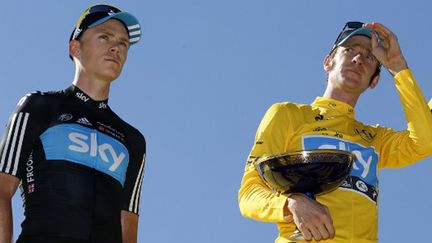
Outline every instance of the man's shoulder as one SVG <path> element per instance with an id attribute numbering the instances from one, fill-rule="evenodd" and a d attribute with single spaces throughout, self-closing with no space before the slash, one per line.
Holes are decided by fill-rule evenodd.
<path id="1" fill-rule="evenodd" d="M 131 138 L 135 140 L 139 140 L 140 143 L 144 143 L 145 145 L 145 140 L 144 136 L 139 130 L 129 123 L 122 118 L 115 112 L 110 108 L 110 111 L 117 121 L 121 123 L 124 130 L 127 132 L 128 138 Z"/>
<path id="2" fill-rule="evenodd" d="M 37 91 L 33 91 L 26 94 L 19 100 L 17 105 L 20 107 L 45 107 L 50 105 L 55 104 L 54 99 L 57 99 L 65 95 L 63 91 L 49 91 L 45 92 L 36 90 Z"/>
<path id="3" fill-rule="evenodd" d="M 312 106 L 308 104 L 304 104 L 292 102 L 285 101 L 287 102 L 278 102 L 273 104 L 270 108 L 276 111 L 293 112 L 303 112 L 307 111 L 312 110 Z"/>
<path id="4" fill-rule="evenodd" d="M 388 130 L 392 130 L 392 128 L 390 128 L 383 126 L 379 124 L 371 125 L 373 124 L 367 124 L 362 122 L 358 120 L 354 120 L 353 126 L 354 124 L 355 129 L 362 131 L 366 131 L 372 134 L 376 134 L 383 131 Z"/>
<path id="5" fill-rule="evenodd" d="M 130 132 L 135 138 L 136 139 L 140 141 L 138 142 L 145 144 L 146 142 L 145 143 L 145 138 L 143 134 L 136 128 L 130 124 L 124 121 L 123 121 L 127 127 Z"/>

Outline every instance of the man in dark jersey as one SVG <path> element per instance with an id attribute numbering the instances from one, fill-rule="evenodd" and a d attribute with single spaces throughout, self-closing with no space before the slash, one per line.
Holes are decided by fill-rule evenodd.
<path id="1" fill-rule="evenodd" d="M 75 64 L 76 69 L 73 84 L 65 90 L 53 92 L 34 92 L 23 97 L 10 118 L 0 146 L 0 243 L 12 242 L 12 217 L 11 200 L 19 184 L 22 194 L 25 218 L 22 224 L 22 231 L 17 242 L 22 243 L 54 243 L 70 242 L 125 243 L 136 242 L 140 195 L 144 171 L 146 147 L 143 135 L 116 115 L 108 105 L 109 86 L 120 74 L 130 46 L 139 41 L 141 35 L 139 21 L 133 16 L 111 5 L 99 4 L 90 7 L 81 16 L 70 38 L 69 53 Z"/>

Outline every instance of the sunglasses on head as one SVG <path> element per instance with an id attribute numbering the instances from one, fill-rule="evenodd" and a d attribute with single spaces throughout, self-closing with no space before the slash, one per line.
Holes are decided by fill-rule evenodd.
<path id="1" fill-rule="evenodd" d="M 116 13 L 121 12 L 121 10 L 113 6 L 109 5 L 97 5 L 93 6 L 88 9 L 89 11 L 89 13 L 102 12 L 107 12 Z"/>
<path id="2" fill-rule="evenodd" d="M 364 23 L 362 22 L 354 21 L 350 21 L 352 22 L 347 22 L 344 26 L 342 30 L 336 39 L 334 43 L 334 46 L 336 46 L 340 40 L 344 38 L 357 29 L 362 28 Z"/>

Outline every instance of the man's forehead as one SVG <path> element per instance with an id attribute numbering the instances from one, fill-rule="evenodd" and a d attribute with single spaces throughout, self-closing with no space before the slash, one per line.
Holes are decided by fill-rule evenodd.
<path id="1" fill-rule="evenodd" d="M 107 21 L 90 29 L 90 30 L 93 29 L 96 31 L 112 32 L 121 34 L 127 38 L 129 38 L 127 30 L 123 23 L 120 21 L 115 19 L 111 19 Z"/>
<path id="2" fill-rule="evenodd" d="M 350 38 L 344 43 L 343 42 L 342 46 L 362 46 L 366 48 L 371 48 L 371 39 L 368 37 L 360 35 L 357 35 Z"/>

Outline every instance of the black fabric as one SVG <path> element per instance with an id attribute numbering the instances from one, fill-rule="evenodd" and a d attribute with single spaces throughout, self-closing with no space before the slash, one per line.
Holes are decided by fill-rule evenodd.
<path id="1" fill-rule="evenodd" d="M 21 180 L 21 188 L 25 218 L 21 225 L 22 231 L 19 242 L 58 242 L 56 241 L 32 241 L 27 241 L 28 237 L 42 236 L 74 238 L 79 241 L 58 241 L 65 242 L 121 243 L 121 226 L 120 222 L 121 210 L 126 210 L 138 214 L 140 193 L 138 189 L 142 181 L 145 153 L 145 140 L 140 132 L 119 118 L 108 106 L 107 101 L 95 101 L 74 85 L 63 91 L 43 93 L 39 92 L 33 93 L 23 98 L 11 118 L 0 146 L 0 167 L 0 172 L 7 173 L 17 177 Z M 52 159 L 53 150 L 60 144 L 65 144 L 65 151 L 53 151 L 58 158 Z M 116 172 L 116 168 L 124 168 L 124 172 L 120 173 L 118 178 L 109 173 Z M 70 126 L 74 132 L 66 131 L 64 137 L 61 133 L 64 126 Z M 50 129 L 55 129 L 56 133 L 46 135 Z M 116 158 L 120 162 L 118 167 L 115 166 Z M 83 157 L 85 161 L 73 160 Z M 117 146 L 122 146 L 121 154 Z M 90 162 L 95 161 L 93 166 Z"/>

